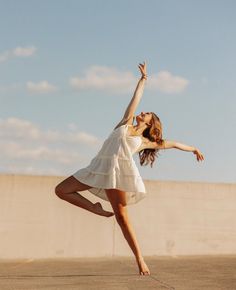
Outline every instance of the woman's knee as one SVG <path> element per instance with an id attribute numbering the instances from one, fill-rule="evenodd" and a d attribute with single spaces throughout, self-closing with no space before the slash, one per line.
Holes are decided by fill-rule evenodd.
<path id="1" fill-rule="evenodd" d="M 78 181 L 75 177 L 71 176 L 70 176 L 64 180 L 55 187 L 55 192 L 58 197 L 63 199 L 65 198 L 67 194 L 72 193 L 79 191 L 82 191 L 87 190 L 91 187 Z"/>
<path id="2" fill-rule="evenodd" d="M 65 193 L 62 186 L 59 184 L 55 187 L 55 193 L 59 198 L 64 199 L 65 195 Z"/>
<path id="3" fill-rule="evenodd" d="M 114 210 L 114 211 L 117 222 L 120 226 L 123 226 L 127 224 L 128 222 L 128 216 L 126 208 L 122 206 L 119 207 Z"/>

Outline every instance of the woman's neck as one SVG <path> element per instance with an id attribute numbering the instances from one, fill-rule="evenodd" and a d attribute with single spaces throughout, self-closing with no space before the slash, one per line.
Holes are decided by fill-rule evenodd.
<path id="1" fill-rule="evenodd" d="M 137 135 L 141 135 L 146 128 L 148 127 L 145 122 L 140 123 L 142 122 L 139 123 L 139 124 L 133 126 L 134 133 Z"/>

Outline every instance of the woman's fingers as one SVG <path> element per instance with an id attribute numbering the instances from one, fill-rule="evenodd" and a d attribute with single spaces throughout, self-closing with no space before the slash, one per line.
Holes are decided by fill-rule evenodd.
<path id="1" fill-rule="evenodd" d="M 197 159 L 200 160 L 204 160 L 204 156 L 200 153 L 197 154 Z"/>
<path id="2" fill-rule="evenodd" d="M 139 66 L 140 71 L 143 72 L 144 72 L 144 71 L 143 67 Z"/>
<path id="3" fill-rule="evenodd" d="M 198 150 L 197 150 L 193 153 L 196 154 L 196 157 L 198 161 L 204 160 L 204 157 L 202 153 Z"/>
<path id="4" fill-rule="evenodd" d="M 140 66 L 145 67 L 146 66 L 146 62 L 144 61 L 143 63 L 139 63 Z"/>
<path id="5" fill-rule="evenodd" d="M 203 155 L 200 151 L 199 153 L 199 157 L 202 161 L 204 159 Z"/>
<path id="6" fill-rule="evenodd" d="M 140 62 L 138 66 L 142 75 L 142 76 L 146 76 L 147 75 L 146 70 L 146 64 L 144 60 L 143 64 L 141 63 Z"/>
<path id="7" fill-rule="evenodd" d="M 142 74 L 145 74 L 145 72 L 143 68 L 144 67 L 139 66 L 139 68 Z"/>

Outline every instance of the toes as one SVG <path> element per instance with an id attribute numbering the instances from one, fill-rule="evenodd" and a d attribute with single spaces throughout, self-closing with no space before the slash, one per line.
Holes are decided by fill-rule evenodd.
<path id="1" fill-rule="evenodd" d="M 104 215 L 108 217 L 114 216 L 114 213 L 112 212 L 108 212 Z"/>
<path id="2" fill-rule="evenodd" d="M 151 275 L 147 272 L 141 272 L 140 275 Z"/>

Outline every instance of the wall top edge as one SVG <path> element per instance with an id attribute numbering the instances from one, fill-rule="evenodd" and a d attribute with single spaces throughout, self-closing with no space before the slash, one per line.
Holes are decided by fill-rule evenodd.
<path id="1" fill-rule="evenodd" d="M 150 183 L 148 182 L 150 182 L 167 183 L 181 183 L 200 184 L 213 184 L 232 185 L 236 185 L 236 182 L 219 182 L 209 181 L 205 181 L 197 180 L 199 181 L 181 180 L 167 180 L 151 179 L 147 179 L 143 178 L 144 182 Z M 19 177 L 40 178 L 44 177 L 47 178 L 61 178 L 61 179 L 69 177 L 69 175 L 65 176 L 61 175 L 53 175 L 27 174 L 4 173 L 0 173 L 0 177 Z"/>

